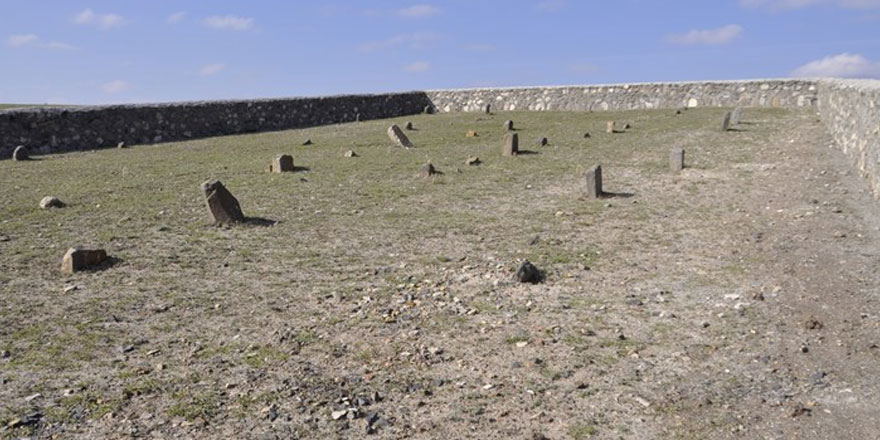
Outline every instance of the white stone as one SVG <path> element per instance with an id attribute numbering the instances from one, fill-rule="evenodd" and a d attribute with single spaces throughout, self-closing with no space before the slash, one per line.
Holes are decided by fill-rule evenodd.
<path id="1" fill-rule="evenodd" d="M 687 107 L 690 108 L 694 108 L 698 106 L 698 100 L 694 98 L 690 98 L 687 103 Z"/>

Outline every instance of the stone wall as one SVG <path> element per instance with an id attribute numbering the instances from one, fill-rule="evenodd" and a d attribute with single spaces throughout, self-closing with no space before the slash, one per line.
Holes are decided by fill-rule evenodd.
<path id="1" fill-rule="evenodd" d="M 837 148 L 841 149 L 853 161 L 854 165 L 867 180 L 872 189 L 875 198 L 880 198 L 880 80 L 842 80 L 830 79 L 819 81 L 819 110 L 820 116 L 835 142 Z"/>
<path id="2" fill-rule="evenodd" d="M 114 147 L 120 142 L 139 144 L 163 142 L 244 133 L 289 129 L 355 121 L 358 117 L 362 120 L 386 118 L 421 113 L 430 102 L 424 92 L 405 93 L 239 101 L 190 102 L 163 104 L 123 105 L 68 108 L 41 108 L 0 111 L 0 158 L 9 159 L 16 145 L 25 145 L 35 154 Z"/>
<path id="3" fill-rule="evenodd" d="M 701 107 L 808 107 L 816 104 L 817 92 L 816 82 L 808 80 L 750 80 L 736 81 L 619 84 L 607 85 L 470 89 L 426 91 L 437 110 L 441 112 L 482 111 L 488 103 L 497 111 L 542 111 L 547 110 L 570 111 L 590 111 Z"/>

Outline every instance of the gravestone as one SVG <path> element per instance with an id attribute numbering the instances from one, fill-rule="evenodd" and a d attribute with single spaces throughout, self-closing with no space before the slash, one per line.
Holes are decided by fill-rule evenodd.
<path id="1" fill-rule="evenodd" d="M 426 114 L 433 114 L 434 112 L 434 108 L 432 105 L 428 105 L 425 107 L 423 112 Z"/>
<path id="2" fill-rule="evenodd" d="M 438 173 L 437 172 L 433 165 L 429 162 L 422 166 L 420 173 L 421 177 L 426 178 L 434 175 Z"/>
<path id="3" fill-rule="evenodd" d="M 119 149 L 123 149 L 127 147 L 126 146 L 125 142 L 120 142 L 117 144 L 117 148 Z"/>
<path id="4" fill-rule="evenodd" d="M 504 122 L 504 129 L 508 131 L 510 131 L 514 130 L 514 124 L 512 120 L 508 120 Z"/>
<path id="5" fill-rule="evenodd" d="M 344 153 L 344 156 L 349 158 L 358 157 L 358 156 L 353 150 L 349 150 Z"/>
<path id="6" fill-rule="evenodd" d="M 396 124 L 388 127 L 387 133 L 390 139 L 398 145 L 406 149 L 413 148 L 413 144 L 411 142 L 401 129 Z"/>
<path id="7" fill-rule="evenodd" d="M 66 205 L 59 199 L 53 196 L 47 196 L 41 199 L 39 206 L 43 209 L 56 208 L 61 208 Z"/>
<path id="8" fill-rule="evenodd" d="M 62 259 L 61 269 L 63 273 L 70 274 L 88 269 L 89 267 L 97 265 L 103 262 L 107 259 L 107 254 L 105 250 L 80 247 L 68 248 Z"/>
<path id="9" fill-rule="evenodd" d="M 278 155 L 269 166 L 268 171 L 273 173 L 292 172 L 295 170 L 293 157 L 289 155 Z"/>
<path id="10" fill-rule="evenodd" d="M 516 156 L 518 153 L 518 133 L 509 133 L 504 136 L 503 153 L 504 156 Z"/>
<path id="11" fill-rule="evenodd" d="M 491 104 L 487 104 L 485 107 L 485 114 L 491 114 Z"/>
<path id="12" fill-rule="evenodd" d="M 592 198 L 597 198 L 601 197 L 603 193 L 602 188 L 602 180 L 601 165 L 595 165 L 586 171 L 585 176 L 587 197 Z"/>
<path id="13" fill-rule="evenodd" d="M 547 138 L 545 137 L 541 137 L 538 142 L 540 146 L 544 146 L 548 145 L 549 142 Z"/>
<path id="14" fill-rule="evenodd" d="M 615 122 L 613 121 L 607 121 L 606 126 L 606 133 L 614 133 L 615 131 Z"/>
<path id="15" fill-rule="evenodd" d="M 731 122 L 732 112 L 729 111 L 724 114 L 724 116 L 722 120 L 722 131 L 727 132 L 730 128 Z"/>
<path id="16" fill-rule="evenodd" d="M 669 160 L 670 166 L 671 171 L 676 172 L 681 171 L 684 167 L 684 160 L 685 150 L 679 147 L 677 147 L 672 149 Z"/>
<path id="17" fill-rule="evenodd" d="M 478 133 L 476 131 L 472 130 L 468 130 L 467 134 L 466 132 L 466 137 L 478 137 Z"/>
<path id="18" fill-rule="evenodd" d="M 413 123 L 411 121 L 407 121 L 409 122 L 406 122 L 405 127 L 406 130 L 413 130 Z"/>
<path id="19" fill-rule="evenodd" d="M 741 107 L 736 107 L 733 111 L 731 115 L 731 125 L 736 125 L 740 124 L 741 119 L 742 109 Z"/>
<path id="20" fill-rule="evenodd" d="M 210 180 L 201 184 L 201 190 L 205 198 L 207 207 L 213 221 L 217 224 L 229 224 L 243 222 L 245 218 L 242 212 L 238 201 L 225 187 L 219 180 Z"/>
<path id="21" fill-rule="evenodd" d="M 13 156 L 12 156 L 14 161 L 24 161 L 29 159 L 28 151 L 26 147 L 22 145 L 15 147 L 13 152 Z"/>

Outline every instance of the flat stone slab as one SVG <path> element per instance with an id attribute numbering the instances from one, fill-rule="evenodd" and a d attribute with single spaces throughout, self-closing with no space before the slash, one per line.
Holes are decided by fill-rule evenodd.
<path id="1" fill-rule="evenodd" d="M 395 124 L 388 128 L 387 133 L 390 139 L 397 145 L 402 147 L 406 149 L 415 148 L 411 142 L 400 127 Z"/>
<path id="2" fill-rule="evenodd" d="M 63 273 L 71 274 L 82 271 L 94 266 L 98 265 L 107 260 L 107 254 L 105 250 L 92 248 L 78 247 L 68 249 L 62 259 L 61 269 Z"/>
<path id="3" fill-rule="evenodd" d="M 230 224 L 244 222 L 245 218 L 242 212 L 238 201 L 226 188 L 219 180 L 210 180 L 201 184 L 201 189 L 205 198 L 207 207 L 210 215 L 214 223 L 219 224 Z"/>

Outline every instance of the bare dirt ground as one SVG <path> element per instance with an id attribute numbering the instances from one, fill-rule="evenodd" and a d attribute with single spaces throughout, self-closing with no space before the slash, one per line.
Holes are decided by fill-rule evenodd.
<path id="1" fill-rule="evenodd" d="M 879 302 L 880 208 L 811 112 L 747 109 L 737 131 L 720 133 L 722 109 L 691 109 L 678 116 L 669 110 L 610 113 L 523 113 L 434 115 L 159 145 L 41 157 L 31 162 L 0 161 L 0 438 L 407 438 L 642 439 L 646 438 L 867 439 L 880 433 L 880 306 Z M 273 226 L 211 227 L 197 185 L 209 178 L 219 178 L 238 197 L 246 215 L 278 222 Z M 67 247 L 79 244 L 105 247 L 115 262 L 100 270 L 69 276 L 59 272 L 60 259 Z M 584 199 L 583 171 L 600 162 L 610 198 Z M 391 148 L 384 128 L 412 119 L 414 150 Z M 514 119 L 525 155 L 500 157 L 503 120 Z M 542 284 L 518 284 L 513 275 L 521 259 L 529 259 L 547 274 Z M 273 155 L 292 153 L 299 171 L 279 176 L 264 172 Z M 684 146 L 689 167 L 678 175 L 668 171 L 668 153 L 673 146 Z M 69 205 L 52 211 L 36 207 L 45 195 L 55 195 Z M 604 134 L 608 119 L 632 123 L 627 133 Z M 419 167 L 429 159 L 443 175 L 419 179 Z M 479 167 L 463 164 L 471 154 L 481 158 Z M 535 143 L 541 135 L 551 139 L 548 147 Z M 359 157 L 342 157 L 351 148 Z"/>

